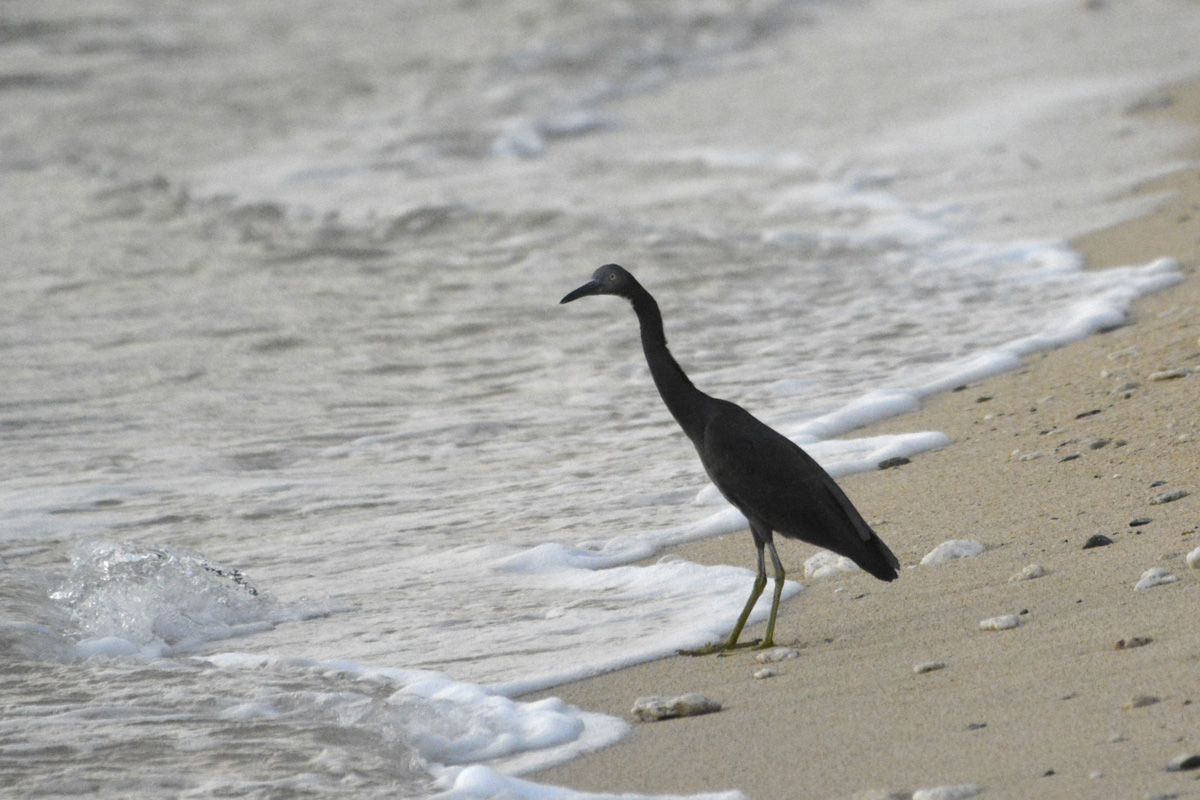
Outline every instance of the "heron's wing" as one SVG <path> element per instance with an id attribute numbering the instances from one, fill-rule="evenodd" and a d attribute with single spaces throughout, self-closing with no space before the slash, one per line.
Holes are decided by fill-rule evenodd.
<path id="1" fill-rule="evenodd" d="M 821 466 L 792 441 L 770 428 L 736 405 L 730 404 L 710 420 L 700 454 L 709 475 L 727 499 L 750 517 L 754 517 L 782 535 L 801 539 L 857 560 L 862 554 L 863 547 L 877 537 L 841 489 Z"/>

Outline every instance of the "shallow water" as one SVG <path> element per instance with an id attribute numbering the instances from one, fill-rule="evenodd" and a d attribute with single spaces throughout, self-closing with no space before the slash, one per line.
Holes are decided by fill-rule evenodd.
<path id="1" fill-rule="evenodd" d="M 0 162 L 7 276 L 0 330 L 5 387 L 0 400 L 0 570 L 5 711 L 0 760 L 7 784 L 28 795 L 147 792 L 198 796 L 417 795 L 436 777 L 467 792 L 523 791 L 459 766 L 483 762 L 513 773 L 618 737 L 623 725 L 555 706 L 524 707 L 504 696 L 705 642 L 732 624 L 752 576 L 670 560 L 636 567 L 667 543 L 739 528 L 739 519 L 706 493 L 702 470 L 652 390 L 629 309 L 606 298 L 559 308 L 556 301 L 607 260 L 627 264 L 660 299 L 674 351 L 702 389 L 741 403 L 806 444 L 837 475 L 945 442 L 934 433 L 876 441 L 830 440 L 875 417 L 905 411 L 927 394 L 1011 366 L 1017 357 L 1118 323 L 1129 300 L 1177 280 L 1170 263 L 1090 274 L 1061 238 L 1132 211 L 1118 190 L 1163 165 L 1184 134 L 1170 124 L 1119 113 L 1185 73 L 1193 16 L 1166 3 L 1131 20 L 1047 1 L 999 11 L 973 52 L 971 72 L 927 65 L 922 47 L 974 14 L 947 3 L 906 16 L 893 4 L 590 4 L 556 8 L 518 1 L 496 4 L 270 4 L 168 8 L 149 3 L 45 4 L 0 18 Z M 740 116 L 713 127 L 709 103 L 735 108 L 728 91 L 779 107 L 762 131 Z M 789 104 L 779 97 L 800 52 L 811 80 Z M 1011 112 L 1003 132 L 984 119 L 969 88 Z M 1093 110 L 1065 136 L 1061 108 Z M 839 85 L 857 102 L 824 104 Z"/>

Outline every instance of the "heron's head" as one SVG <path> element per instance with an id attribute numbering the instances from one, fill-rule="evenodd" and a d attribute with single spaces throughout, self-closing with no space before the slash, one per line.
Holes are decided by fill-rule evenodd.
<path id="1" fill-rule="evenodd" d="M 582 297 L 593 295 L 615 295 L 630 298 L 632 293 L 639 284 L 629 272 L 617 264 L 608 264 L 601 267 L 594 272 L 591 280 L 563 297 L 560 303 L 567 303 Z"/>

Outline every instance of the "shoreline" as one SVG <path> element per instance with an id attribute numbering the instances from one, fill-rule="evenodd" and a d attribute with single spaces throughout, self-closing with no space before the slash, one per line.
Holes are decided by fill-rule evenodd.
<path id="1" fill-rule="evenodd" d="M 895 469 L 849 476 L 838 481 L 903 563 L 900 581 L 883 585 L 861 572 L 806 583 L 806 590 L 781 608 L 775 640 L 800 656 L 773 666 L 779 675 L 760 681 L 751 676 L 763 666 L 745 650 L 729 658 L 666 658 L 536 693 L 628 720 L 635 697 L 701 692 L 724 704 L 718 714 L 651 724 L 635 723 L 629 736 L 610 748 L 526 777 L 593 793 L 691 793 L 738 789 L 751 798 L 846 797 L 871 789 L 904 792 L 937 785 L 976 784 L 989 796 L 1034 797 L 1130 796 L 1197 789 L 1197 772 L 1164 772 L 1167 761 L 1182 753 L 1200 753 L 1200 634 L 1188 627 L 1200 599 L 1200 572 L 1188 568 L 1183 556 L 1200 545 L 1200 252 L 1200 169 L 1190 168 L 1145 183 L 1133 193 L 1170 193 L 1148 214 L 1073 240 L 1090 268 L 1146 263 L 1163 256 L 1175 257 L 1186 279 L 1179 286 L 1136 300 L 1125 326 L 1028 358 L 1020 369 L 927 399 L 918 411 L 858 429 L 854 437 L 919 430 L 942 430 L 955 444 Z M 754 549 L 745 531 L 669 550 L 697 563 L 729 563 L 753 569 Z M 947 539 L 976 539 L 988 548 L 981 556 L 932 567 L 918 566 L 923 555 Z M 1200 80 L 1172 90 L 1169 112 L 1200 126 Z M 802 564 L 817 548 L 786 540 L 778 548 L 791 577 L 802 579 Z M 1178 582 L 1135 593 L 1133 587 L 1145 570 L 1163 566 Z M 1021 625 L 1012 631 L 982 632 L 981 619 L 1017 613 Z M 1176 502 L 1151 506 L 1150 497 L 1179 488 L 1192 494 Z M 1044 578 L 1010 582 L 1010 578 L 1032 563 L 1045 568 Z M 1081 547 L 1094 533 L 1108 536 L 1114 544 L 1086 550 Z M 915 675 L 913 665 L 936 660 L 947 667 Z M 1117 649 L 1118 641 L 1150 639 L 1144 647 Z M 1150 376 L 1177 368 L 1185 376 L 1162 380 Z"/>

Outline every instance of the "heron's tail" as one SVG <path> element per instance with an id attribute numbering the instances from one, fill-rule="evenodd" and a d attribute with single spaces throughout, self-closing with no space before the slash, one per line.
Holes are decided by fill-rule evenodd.
<path id="1" fill-rule="evenodd" d="M 899 561 L 895 555 L 879 537 L 872 532 L 872 537 L 865 543 L 862 552 L 852 559 L 863 569 L 878 579 L 891 582 L 898 577 Z"/>

